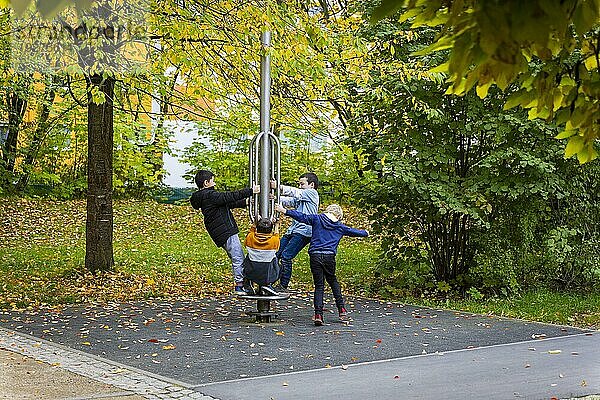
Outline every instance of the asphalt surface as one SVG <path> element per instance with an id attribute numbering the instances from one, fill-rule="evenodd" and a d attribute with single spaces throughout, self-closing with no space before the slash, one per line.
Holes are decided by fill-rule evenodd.
<path id="1" fill-rule="evenodd" d="M 302 371 L 341 369 L 345 372 L 354 371 L 353 365 L 366 365 L 358 370 L 379 361 L 467 350 L 512 343 L 570 336 L 586 333 L 581 329 L 442 310 L 429 309 L 365 299 L 348 299 L 350 321 L 340 322 L 334 312 L 325 312 L 325 326 L 315 327 L 312 323 L 312 300 L 310 296 L 295 295 L 288 300 L 277 305 L 280 319 L 274 324 L 257 324 L 243 312 L 253 309 L 255 303 L 236 299 L 216 300 L 149 301 L 132 303 L 89 306 L 70 306 L 59 309 L 41 309 L 18 312 L 0 312 L 0 326 L 171 379 L 193 386 Z M 445 369 L 452 370 L 452 365 L 443 360 Z M 334 305 L 330 297 L 327 304 Z"/>
<path id="2" fill-rule="evenodd" d="M 415 399 L 558 399 L 582 396 L 600 391 L 600 334 L 581 335 L 455 351 L 339 367 L 207 385 L 198 389 L 208 395 L 223 399 L 305 399 L 318 398 L 341 399 L 376 399 L 380 400 Z"/>

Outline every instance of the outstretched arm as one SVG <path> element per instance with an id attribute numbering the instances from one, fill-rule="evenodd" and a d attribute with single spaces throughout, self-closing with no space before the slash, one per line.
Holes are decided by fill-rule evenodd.
<path id="1" fill-rule="evenodd" d="M 212 202 L 217 205 L 224 205 L 230 203 L 236 203 L 237 201 L 245 199 L 249 197 L 254 193 L 260 193 L 260 185 L 256 185 L 252 188 L 247 188 L 235 191 L 220 192 L 216 191 L 211 191 L 209 195 Z M 245 205 L 240 206 L 245 208 Z M 235 206 L 230 208 L 236 208 Z"/>
<path id="2" fill-rule="evenodd" d="M 367 237 L 369 233 L 365 230 L 352 228 L 345 225 L 343 225 L 343 229 L 344 229 L 343 233 L 345 236 L 354 237 Z"/>
<path id="3" fill-rule="evenodd" d="M 305 224 L 312 225 L 316 216 L 317 215 L 310 215 L 299 212 L 295 210 L 289 210 L 285 209 L 282 205 L 278 204 L 276 206 L 276 210 L 288 216 L 289 216 L 298 221 Z"/>

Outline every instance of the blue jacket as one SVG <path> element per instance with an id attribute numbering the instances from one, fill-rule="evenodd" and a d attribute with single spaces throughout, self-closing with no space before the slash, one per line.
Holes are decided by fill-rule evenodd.
<path id="1" fill-rule="evenodd" d="M 280 201 L 283 206 L 293 208 L 301 213 L 308 214 L 317 214 L 319 205 L 319 195 L 317 190 L 311 188 L 305 189 L 301 189 L 282 185 L 282 196 Z M 289 227 L 286 232 L 286 234 L 299 234 L 310 238 L 312 234 L 312 229 L 310 225 L 299 222 L 295 220 Z"/>
<path id="2" fill-rule="evenodd" d="M 310 254 L 319 253 L 332 254 L 336 254 L 339 243 L 343 236 L 360 237 L 364 237 L 368 236 L 368 231 L 357 229 L 349 227 L 338 221 L 334 222 L 328 218 L 325 214 L 310 215 L 301 213 L 295 210 L 287 210 L 286 214 L 295 220 L 312 226 L 312 235 L 308 252 Z"/>

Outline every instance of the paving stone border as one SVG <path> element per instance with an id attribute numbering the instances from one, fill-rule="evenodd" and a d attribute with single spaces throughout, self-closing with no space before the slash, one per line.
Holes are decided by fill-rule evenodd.
<path id="1" fill-rule="evenodd" d="M 151 400 L 219 400 L 195 390 L 188 384 L 155 374 L 147 372 L 109 360 L 73 349 L 25 334 L 16 332 L 0 327 L 0 348 L 23 355 L 77 374 L 142 396 Z"/>

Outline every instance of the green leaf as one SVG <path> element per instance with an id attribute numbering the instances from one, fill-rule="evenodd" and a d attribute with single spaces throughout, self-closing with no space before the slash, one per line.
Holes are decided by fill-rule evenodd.
<path id="1" fill-rule="evenodd" d="M 421 56 L 429 54 L 435 52 L 447 49 L 452 48 L 454 44 L 454 39 L 450 37 L 443 37 L 431 45 L 421 50 L 412 53 L 413 56 Z"/>
<path id="2" fill-rule="evenodd" d="M 411 9 L 406 11 L 402 13 L 399 19 L 399 22 L 403 22 L 419 14 L 422 11 L 418 8 L 413 8 Z"/>
<path id="3" fill-rule="evenodd" d="M 55 16 L 58 12 L 62 11 L 65 7 L 71 3 L 69 0 L 43 0 L 37 2 L 37 8 L 40 13 L 44 18 L 49 19 Z"/>
<path id="4" fill-rule="evenodd" d="M 594 148 L 592 144 L 588 144 L 590 145 L 585 146 L 582 150 L 577 153 L 577 157 L 580 164 L 583 164 L 592 161 L 597 158 L 598 155 Z"/>
<path id="5" fill-rule="evenodd" d="M 574 135 L 579 131 L 576 130 L 564 130 L 556 136 L 555 135 L 555 139 L 565 139 L 570 137 Z"/>
<path id="6" fill-rule="evenodd" d="M 573 20 L 576 30 L 581 36 L 591 29 L 594 25 L 598 23 L 600 11 L 598 5 L 596 1 L 590 0 L 582 0 L 584 1 L 579 1 L 573 15 Z"/>
<path id="7" fill-rule="evenodd" d="M 375 23 L 390 15 L 394 14 L 396 12 L 405 5 L 405 0 L 383 0 L 380 5 L 376 8 L 371 16 L 371 23 Z"/>
<path id="8" fill-rule="evenodd" d="M 531 97 L 534 94 L 523 89 L 522 89 L 510 95 L 503 108 L 505 111 L 528 102 L 527 99 Z"/>
<path id="9" fill-rule="evenodd" d="M 492 82 L 490 82 L 480 85 L 479 84 L 476 88 L 477 95 L 482 99 L 486 97 L 490 86 L 491 86 Z"/>
<path id="10" fill-rule="evenodd" d="M 450 63 L 446 62 L 442 64 L 441 64 L 436 67 L 432 68 L 433 69 L 428 70 L 428 73 L 447 73 L 448 71 L 449 64 Z"/>
<path id="11" fill-rule="evenodd" d="M 568 158 L 574 155 L 579 153 L 583 149 L 585 144 L 584 139 L 582 136 L 572 136 L 569 140 L 569 141 L 565 149 L 565 158 Z"/>
<path id="12" fill-rule="evenodd" d="M 21 16 L 27 9 L 31 3 L 31 0 L 12 0 L 10 3 L 12 7 L 15 11 L 18 16 Z"/>
<path id="13" fill-rule="evenodd" d="M 78 10 L 82 10 L 89 9 L 94 2 L 94 0 L 75 0 L 75 5 Z"/>

